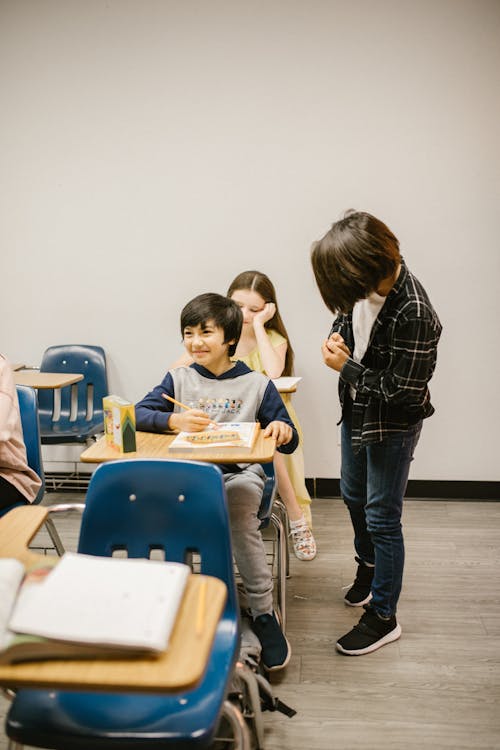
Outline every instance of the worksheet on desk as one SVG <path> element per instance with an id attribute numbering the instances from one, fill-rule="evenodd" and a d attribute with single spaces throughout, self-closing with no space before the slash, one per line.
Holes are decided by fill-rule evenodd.
<path id="1" fill-rule="evenodd" d="M 140 648 L 161 651 L 166 648 L 174 624 L 190 571 L 189 566 L 183 564 L 139 559 L 110 558 L 66 553 L 43 581 L 22 586 L 9 624 L 10 630 L 75 643 L 88 643 L 121 647 Z"/>
<path id="2" fill-rule="evenodd" d="M 290 377 L 282 377 L 273 379 L 272 383 L 273 382 L 278 390 L 283 389 L 290 389 L 296 387 L 303 377 L 288 376 Z"/>

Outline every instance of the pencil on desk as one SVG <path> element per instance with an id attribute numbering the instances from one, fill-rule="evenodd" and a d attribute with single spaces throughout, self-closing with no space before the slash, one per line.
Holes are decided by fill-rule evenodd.
<path id="1" fill-rule="evenodd" d="M 196 623 L 196 635 L 201 636 L 203 632 L 205 618 L 206 600 L 206 596 L 207 580 L 202 580 L 199 587 L 198 598 L 197 618 Z"/>
<path id="2" fill-rule="evenodd" d="M 186 410 L 191 410 L 189 409 L 193 408 L 186 405 L 172 397 L 168 395 L 163 393 L 162 396 L 167 400 L 182 408 Z"/>

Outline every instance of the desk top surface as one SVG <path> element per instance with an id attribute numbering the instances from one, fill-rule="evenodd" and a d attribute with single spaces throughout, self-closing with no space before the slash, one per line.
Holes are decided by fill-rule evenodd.
<path id="1" fill-rule="evenodd" d="M 83 690 L 91 690 L 149 692 L 175 692 L 195 686 L 201 678 L 206 667 L 216 629 L 225 603 L 227 592 L 225 584 L 216 578 L 200 575 L 190 575 L 188 583 L 171 637 L 169 648 L 158 657 L 96 660 L 53 660 L 26 662 L 12 665 L 0 665 L 0 685 L 15 687 L 77 688 Z M 40 559 L 47 561 L 47 557 L 35 554 L 27 549 L 27 545 L 47 517 L 47 509 L 40 506 L 25 506 L 14 509 L 0 519 L 0 557 L 15 557 L 28 565 Z M 202 629 L 197 628 L 199 603 L 202 596 L 205 609 Z"/>
<path id="2" fill-rule="evenodd" d="M 78 382 L 84 379 L 83 374 L 77 373 L 61 373 L 41 372 L 37 370 L 18 370 L 13 373 L 15 385 L 24 385 L 39 389 L 48 389 L 61 388 Z"/>
<path id="3" fill-rule="evenodd" d="M 136 439 L 137 451 L 121 454 L 107 444 L 105 437 L 101 438 L 82 453 L 79 459 L 85 463 L 103 463 L 111 460 L 139 458 L 160 458 L 186 460 L 196 460 L 204 462 L 229 464 L 234 463 L 267 463 L 272 462 L 277 442 L 272 438 L 264 438 L 260 429 L 252 449 L 240 449 L 221 446 L 219 451 L 215 452 L 212 447 L 209 453 L 204 453 L 202 448 L 186 452 L 177 450 L 173 452 L 169 451 L 169 447 L 175 437 L 175 434 L 164 434 L 140 432 L 136 432 Z"/>
<path id="4" fill-rule="evenodd" d="M 302 380 L 302 377 L 296 376 L 283 376 L 278 378 L 273 379 L 273 383 L 274 383 L 278 391 L 283 394 L 287 394 L 296 393 L 299 382 Z"/>

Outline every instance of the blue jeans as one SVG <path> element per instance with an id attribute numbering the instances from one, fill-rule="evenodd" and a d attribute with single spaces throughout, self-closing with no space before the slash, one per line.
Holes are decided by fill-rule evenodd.
<path id="1" fill-rule="evenodd" d="M 354 544 L 357 555 L 364 562 L 375 565 L 372 587 L 372 606 L 382 617 L 389 617 L 395 614 L 402 585 L 405 552 L 401 522 L 403 499 L 406 490 L 410 466 L 421 431 L 422 421 L 411 426 L 408 430 L 392 435 L 381 442 L 364 446 L 357 455 L 352 451 L 351 438 L 351 411 L 348 406 L 344 411 L 341 435 L 341 472 L 340 487 L 342 497 L 349 511 L 354 531 Z"/>

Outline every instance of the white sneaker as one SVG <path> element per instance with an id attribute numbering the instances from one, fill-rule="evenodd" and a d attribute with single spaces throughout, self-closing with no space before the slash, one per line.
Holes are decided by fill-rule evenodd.
<path id="1" fill-rule="evenodd" d="M 312 560 L 316 557 L 317 549 L 315 540 L 311 530 L 303 514 L 302 517 L 296 521 L 289 520 L 290 530 L 290 534 L 293 544 L 294 553 L 299 560 L 306 561 Z"/>

